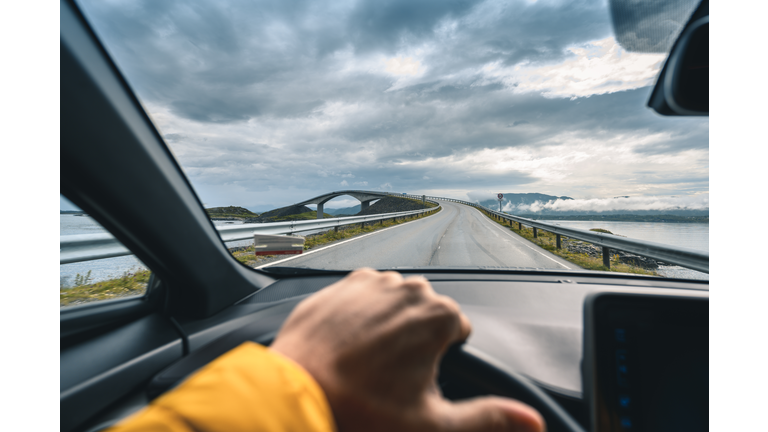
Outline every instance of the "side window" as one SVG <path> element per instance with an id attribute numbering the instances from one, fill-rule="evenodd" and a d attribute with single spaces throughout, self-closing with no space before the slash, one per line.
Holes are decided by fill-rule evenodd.
<path id="1" fill-rule="evenodd" d="M 97 222 L 61 195 L 60 200 L 60 308 L 69 307 L 94 302 L 141 296 L 146 293 L 151 272 L 142 262 L 128 251 Z M 106 259 L 103 255 L 112 255 Z"/>

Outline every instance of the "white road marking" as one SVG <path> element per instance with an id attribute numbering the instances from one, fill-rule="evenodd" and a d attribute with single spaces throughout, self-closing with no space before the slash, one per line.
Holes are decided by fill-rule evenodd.
<path id="1" fill-rule="evenodd" d="M 552 258 L 528 245 L 523 242 L 527 240 L 521 240 L 515 237 L 509 232 L 503 229 L 500 225 L 490 219 L 485 222 L 490 222 L 494 226 L 495 226 L 503 232 L 507 234 L 512 238 L 520 242 L 524 246 L 538 253 L 548 259 L 570 270 L 571 268 Z M 485 215 L 477 209 L 476 210 L 482 215 L 485 217 Z"/>
<path id="2" fill-rule="evenodd" d="M 350 242 L 364 238 L 372 235 L 384 232 L 389 230 L 407 225 L 408 223 L 426 219 L 425 218 L 410 221 L 391 227 L 376 231 L 363 235 L 346 240 L 318 249 L 311 250 L 298 255 L 295 255 L 291 257 L 284 259 L 265 264 L 254 268 L 254 269 L 258 269 L 270 266 L 288 261 L 299 258 L 337 246 Z"/>

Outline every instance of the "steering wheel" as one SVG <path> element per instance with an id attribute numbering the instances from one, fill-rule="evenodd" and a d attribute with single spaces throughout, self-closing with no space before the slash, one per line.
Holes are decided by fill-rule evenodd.
<path id="1" fill-rule="evenodd" d="M 444 380 L 454 383 L 471 386 L 479 394 L 496 395 L 516 399 L 537 409 L 546 422 L 548 432 L 584 432 L 583 428 L 559 405 L 526 377 L 514 371 L 499 361 L 468 344 L 462 344 L 451 347 L 443 358 L 441 364 L 439 381 Z M 281 326 L 293 307 L 283 304 L 279 313 L 256 320 L 226 334 L 195 350 L 156 375 L 147 387 L 147 394 L 150 400 L 181 383 L 188 376 L 226 352 L 247 341 L 253 341 L 267 346 L 271 344 Z"/>
<path id="2" fill-rule="evenodd" d="M 440 367 L 440 375 L 450 381 L 457 382 L 471 386 L 481 394 L 503 396 L 518 400 L 535 408 L 544 417 L 548 432 L 584 432 L 583 428 L 558 404 L 548 395 L 524 376 L 516 372 L 491 356 L 468 344 L 462 344 L 451 347 L 443 358 Z"/>

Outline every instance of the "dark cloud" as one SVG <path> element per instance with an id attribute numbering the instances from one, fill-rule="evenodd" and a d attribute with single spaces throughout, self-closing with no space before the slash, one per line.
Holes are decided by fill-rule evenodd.
<path id="1" fill-rule="evenodd" d="M 502 185 L 528 186 L 538 180 L 527 170 L 492 171 L 476 164 L 444 166 L 419 163 L 428 160 L 462 159 L 485 150 L 565 145 L 563 138 L 621 141 L 621 137 L 654 136 L 652 140 L 635 144 L 632 151 L 643 157 L 708 148 L 708 119 L 664 119 L 645 108 L 650 87 L 574 99 L 546 97 L 538 92 L 519 93 L 510 84 L 478 73 L 484 65 L 550 65 L 575 56 L 565 48 L 610 36 L 609 15 L 603 0 L 548 2 L 442 1 L 249 1 L 206 2 L 179 1 L 108 3 L 91 0 L 81 2 L 101 38 L 143 103 L 170 114 L 157 122 L 198 192 L 226 196 L 224 190 L 269 194 L 269 202 L 294 202 L 325 191 L 368 185 L 365 189 L 448 190 L 480 190 Z M 386 73 L 381 59 L 412 56 L 419 55 L 421 75 L 399 84 L 398 77 Z M 707 182 L 698 174 L 675 180 L 686 184 Z M 649 183 L 659 183 L 658 173 L 640 177 Z"/>

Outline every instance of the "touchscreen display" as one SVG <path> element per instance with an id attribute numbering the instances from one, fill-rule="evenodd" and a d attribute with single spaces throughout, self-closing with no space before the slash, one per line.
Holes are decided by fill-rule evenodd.
<path id="1" fill-rule="evenodd" d="M 621 295 L 607 295 L 596 298 L 594 306 L 594 353 L 597 364 L 593 380 L 596 408 L 593 429 L 600 432 L 619 431 L 707 431 L 709 427 L 708 336 L 708 300 L 697 298 L 686 299 Z"/>

